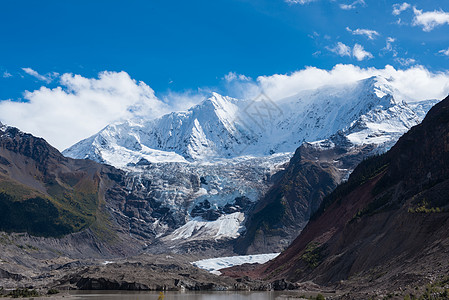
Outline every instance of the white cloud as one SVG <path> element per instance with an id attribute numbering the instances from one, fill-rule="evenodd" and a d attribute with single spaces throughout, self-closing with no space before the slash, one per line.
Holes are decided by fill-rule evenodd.
<path id="1" fill-rule="evenodd" d="M 157 99 L 152 89 L 143 82 L 137 82 L 124 72 L 101 72 L 97 78 L 86 78 L 79 75 L 63 74 L 60 79 L 61 86 L 51 89 L 44 87 L 32 92 L 25 92 L 26 102 L 0 101 L 0 120 L 7 124 L 18 127 L 23 130 L 45 138 L 51 144 L 61 150 L 95 133 L 111 122 L 121 119 L 126 119 L 139 116 L 157 117 L 169 110 L 168 105 Z"/>
<path id="2" fill-rule="evenodd" d="M 443 54 L 441 55 L 449 56 L 449 47 L 448 49 L 444 49 L 439 51 L 438 53 Z"/>
<path id="3" fill-rule="evenodd" d="M 395 58 L 396 63 L 397 62 L 403 66 L 408 66 L 412 65 L 416 63 L 416 60 L 412 58 Z"/>
<path id="4" fill-rule="evenodd" d="M 343 43 L 342 42 L 338 42 L 336 46 L 332 48 L 327 47 L 328 50 L 338 55 L 343 57 L 346 56 L 351 56 L 351 48 Z"/>
<path id="5" fill-rule="evenodd" d="M 41 81 L 43 81 L 47 83 L 49 83 L 59 76 L 59 74 L 55 72 L 51 73 L 48 73 L 44 75 L 39 74 L 38 72 L 30 68 L 22 68 L 23 71 L 29 75 L 34 77 Z"/>
<path id="6" fill-rule="evenodd" d="M 348 27 L 346 27 L 346 30 L 354 35 L 365 35 L 368 39 L 373 40 L 375 39 L 375 37 L 380 35 L 377 31 L 373 30 L 365 29 L 358 29 L 352 30 Z"/>
<path id="7" fill-rule="evenodd" d="M 398 3 L 393 5 L 393 9 L 392 14 L 396 16 L 400 15 L 401 13 L 411 7 L 410 3 L 404 2 L 402 4 Z"/>
<path id="8" fill-rule="evenodd" d="M 415 7 L 413 7 L 414 14 L 415 14 L 412 25 L 415 26 L 421 26 L 425 32 L 431 32 L 435 27 L 446 24 L 449 24 L 449 13 L 445 12 L 441 10 L 437 11 L 437 10 L 427 12 L 423 12 L 423 10 L 419 10 Z"/>
<path id="9" fill-rule="evenodd" d="M 300 5 L 306 4 L 317 1 L 318 0 L 285 0 L 286 3 L 293 4 L 302 4 Z"/>
<path id="10" fill-rule="evenodd" d="M 315 31 L 311 34 L 308 34 L 308 36 L 309 38 L 314 39 L 318 38 L 320 35 L 320 34 Z"/>
<path id="11" fill-rule="evenodd" d="M 344 10 L 348 10 L 355 9 L 359 3 L 361 5 L 366 5 L 365 1 L 363 0 L 357 0 L 355 1 L 350 4 L 340 4 L 340 8 Z"/>
<path id="12" fill-rule="evenodd" d="M 126 72 L 102 72 L 95 78 L 87 78 L 79 75 L 63 74 L 60 78 L 60 86 L 53 89 L 43 87 L 38 90 L 24 93 L 26 102 L 0 101 L 0 120 L 5 123 L 42 137 L 61 150 L 95 133 L 108 124 L 118 120 L 144 116 L 148 118 L 155 118 L 171 111 L 186 109 L 202 100 L 210 92 L 209 88 L 179 93 L 169 91 L 160 101 L 149 86 L 142 82 L 134 81 Z M 304 90 L 315 89 L 322 86 L 348 83 L 378 75 L 391 79 L 391 84 L 400 91 L 401 98 L 411 102 L 426 99 L 443 99 L 449 92 L 449 72 L 431 72 L 422 66 L 414 66 L 400 71 L 389 65 L 382 69 L 370 68 L 363 68 L 350 64 L 339 64 L 330 70 L 309 67 L 289 74 L 277 74 L 269 76 L 261 76 L 254 80 L 241 80 L 223 81 L 227 85 L 227 94 L 232 93 L 240 98 L 253 99 L 262 91 L 275 101 L 293 95 Z"/>
<path id="13" fill-rule="evenodd" d="M 263 91 L 269 97 L 275 101 L 287 97 L 292 96 L 304 90 L 315 89 L 322 86 L 348 83 L 378 75 L 391 79 L 391 84 L 400 92 L 401 100 L 405 100 L 411 102 L 427 99 L 442 99 L 449 94 L 449 72 L 431 72 L 421 65 L 413 66 L 403 70 L 396 69 L 388 64 L 384 69 L 368 68 L 363 68 L 350 64 L 338 64 L 333 69 L 329 70 L 320 69 L 315 67 L 308 67 L 290 74 L 277 74 L 270 76 L 261 76 L 257 78 L 258 92 Z"/>
<path id="14" fill-rule="evenodd" d="M 366 51 L 365 51 L 363 46 L 359 44 L 355 44 L 353 48 L 353 56 L 359 61 L 361 61 L 365 59 L 373 58 L 373 56 L 370 52 Z"/>
<path id="15" fill-rule="evenodd" d="M 170 111 L 185 111 L 205 99 L 212 91 L 208 89 L 199 89 L 197 90 L 187 90 L 180 92 L 170 90 L 163 95 L 161 97 L 164 103 L 168 106 Z"/>
<path id="16" fill-rule="evenodd" d="M 393 49 L 393 45 L 392 45 L 396 40 L 396 39 L 391 37 L 387 37 L 386 42 L 386 46 L 381 50 L 387 51 L 385 52 L 390 52 L 394 51 Z"/>
<path id="17" fill-rule="evenodd" d="M 359 62 L 365 59 L 373 58 L 373 55 L 369 52 L 365 51 L 363 46 L 359 44 L 355 44 L 352 49 L 348 46 L 343 43 L 339 42 L 338 42 L 336 46 L 332 48 L 327 47 L 328 50 L 342 57 L 347 56 L 356 58 Z"/>
<path id="18" fill-rule="evenodd" d="M 251 78 L 241 74 L 238 74 L 234 72 L 229 72 L 229 73 L 225 75 L 223 79 L 229 82 L 232 81 L 236 80 L 247 81 L 251 80 Z"/>
<path id="19" fill-rule="evenodd" d="M 10 72 L 4 71 L 2 75 L 3 78 L 7 78 L 12 77 L 12 74 L 8 73 Z"/>

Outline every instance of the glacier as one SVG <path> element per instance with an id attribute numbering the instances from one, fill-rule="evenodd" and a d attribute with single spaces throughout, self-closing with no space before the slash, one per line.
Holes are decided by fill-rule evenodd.
<path id="1" fill-rule="evenodd" d="M 242 256 L 238 256 L 222 257 L 206 259 L 193 262 L 191 263 L 197 267 L 206 270 L 212 273 L 217 275 L 221 275 L 220 269 L 228 268 L 234 266 L 245 264 L 252 264 L 256 263 L 261 264 L 265 263 L 277 257 L 281 253 L 268 253 L 266 254 L 248 255 Z"/>
<path id="2" fill-rule="evenodd" d="M 237 99 L 213 93 L 202 102 L 183 112 L 173 112 L 156 119 L 139 118 L 110 124 L 96 134 L 63 151 L 64 156 L 81 159 L 89 159 L 112 165 L 127 172 L 128 192 L 141 194 L 150 204 L 143 207 L 126 206 L 119 212 L 129 219 L 137 235 L 143 228 L 148 235 L 171 247 L 181 247 L 194 241 L 234 239 L 245 229 L 244 224 L 251 207 L 271 186 L 277 175 L 281 173 L 297 148 L 305 142 L 321 147 L 331 147 L 336 138 L 346 143 L 348 147 L 371 144 L 376 146 L 373 154 L 386 152 L 403 133 L 421 122 L 427 112 L 437 101 L 430 98 L 408 104 L 390 84 L 388 79 L 378 76 L 348 84 L 322 87 L 314 90 L 307 90 L 286 98 L 274 101 L 264 94 L 255 99 Z"/>

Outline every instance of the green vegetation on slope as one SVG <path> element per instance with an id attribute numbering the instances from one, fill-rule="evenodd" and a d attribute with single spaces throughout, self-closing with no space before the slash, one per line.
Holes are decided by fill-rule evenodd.
<path id="1" fill-rule="evenodd" d="M 73 186 L 54 180 L 49 181 L 46 185 L 48 195 L 41 193 L 26 186 L 4 178 L 0 182 L 0 230 L 8 232 L 26 232 L 32 235 L 50 237 L 59 237 L 71 233 L 77 232 L 90 226 L 96 219 L 99 202 L 96 182 L 82 177 L 77 182 L 72 181 Z"/>

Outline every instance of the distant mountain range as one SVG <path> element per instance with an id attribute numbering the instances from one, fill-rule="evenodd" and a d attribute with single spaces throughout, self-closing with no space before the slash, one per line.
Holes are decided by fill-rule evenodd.
<path id="1" fill-rule="evenodd" d="M 53 265 L 65 268 L 65 262 L 74 259 L 124 257 L 139 253 L 193 253 L 204 256 L 282 252 L 276 259 L 260 267 L 236 267 L 223 273 L 239 277 L 246 275 L 272 283 L 278 288 L 296 287 L 299 282 L 311 282 L 334 289 L 352 289 L 362 299 L 367 288 L 404 291 L 403 287 L 411 290 L 414 282 L 427 282 L 429 277 L 447 276 L 449 163 L 449 98 L 442 101 L 426 100 L 409 104 L 398 98 L 386 79 L 375 77 L 342 86 L 326 87 L 275 102 L 262 95 L 257 102 L 239 100 L 214 94 L 187 112 L 172 113 L 155 120 L 134 120 L 108 126 L 100 132 L 65 151 L 66 157 L 42 139 L 0 123 L 0 230 L 1 274 L 10 282 L 33 280 L 43 270 L 50 271 L 47 261 L 65 256 Z"/>

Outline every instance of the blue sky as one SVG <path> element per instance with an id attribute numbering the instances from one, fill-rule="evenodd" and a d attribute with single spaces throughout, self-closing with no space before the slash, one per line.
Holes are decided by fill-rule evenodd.
<path id="1" fill-rule="evenodd" d="M 154 90 L 156 96 L 167 102 L 173 101 L 169 97 L 212 90 L 230 94 L 236 91 L 229 88 L 230 77 L 255 80 L 260 76 L 271 76 L 275 74 L 288 74 L 311 66 L 329 71 L 339 63 L 364 68 L 384 69 L 387 64 L 398 70 L 419 66 L 435 74 L 446 73 L 449 68 L 449 1 L 425 0 L 417 1 L 355 0 L 272 0 L 156 1 L 81 0 L 27 1 L 0 1 L 0 100 L 28 101 L 25 91 L 35 91 L 43 87 L 68 89 L 61 80 L 63 74 L 78 74 L 84 78 L 97 78 L 102 71 L 126 72 L 132 80 L 142 81 Z"/>
<path id="2" fill-rule="evenodd" d="M 233 0 L 195 1 L 122 1 L 109 0 L 69 1 L 26 1 L 16 0 L 0 2 L 1 71 L 17 76 L 24 75 L 22 68 L 28 67 L 40 73 L 74 73 L 92 77 L 104 70 L 128 72 L 132 78 L 146 82 L 160 94 L 168 89 L 179 90 L 218 85 L 221 78 L 230 71 L 253 77 L 278 73 L 286 73 L 310 66 L 329 69 L 337 63 L 354 63 L 358 65 L 380 67 L 390 64 L 399 68 L 410 59 L 433 70 L 444 70 L 449 68 L 449 58 L 438 52 L 449 48 L 449 25 L 441 25 L 428 32 L 423 31 L 421 26 L 411 26 L 414 15 L 411 7 L 398 16 L 392 14 L 394 1 L 377 0 L 355 3 L 353 9 L 341 9 L 340 4 L 348 4 L 354 1 L 339 1 L 318 0 L 305 4 L 296 4 L 280 0 L 237 1 Z M 40 83 L 34 84 L 28 80 L 19 80 L 3 78 L 1 82 L 0 99 L 19 97 L 23 90 L 36 88 Z M 341 57 L 327 49 L 334 47 L 339 42 L 352 47 L 357 43 L 375 57 L 360 62 L 350 56 Z M 426 0 L 409 3 L 426 12 L 441 9 L 449 13 L 449 2 Z M 352 30 L 361 29 L 374 30 L 380 34 L 371 40 L 365 35 L 355 35 L 348 31 L 347 27 Z M 397 53 L 383 51 L 388 37 L 395 39 L 392 45 Z M 396 25 L 399 17 L 404 24 Z"/>

